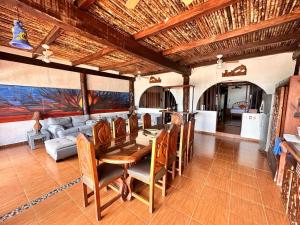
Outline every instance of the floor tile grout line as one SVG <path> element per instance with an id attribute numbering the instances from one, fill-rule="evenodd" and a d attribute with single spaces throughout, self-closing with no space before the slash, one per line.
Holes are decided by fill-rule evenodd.
<path id="1" fill-rule="evenodd" d="M 26 203 L 5 214 L 1 216 L 0 217 L 0 222 L 3 222 L 17 215 L 18 215 L 28 209 L 33 207 L 34 206 L 59 193 L 64 190 L 69 188 L 73 186 L 81 181 L 81 178 L 78 178 L 66 184 L 62 185 L 55 189 L 47 193 L 36 199 Z"/>

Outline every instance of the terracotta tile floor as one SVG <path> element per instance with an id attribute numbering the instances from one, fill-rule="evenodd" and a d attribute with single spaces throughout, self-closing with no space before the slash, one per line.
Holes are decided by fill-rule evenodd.
<path id="1" fill-rule="evenodd" d="M 196 134 L 195 139 L 195 154 L 192 161 L 185 170 L 183 176 L 177 176 L 175 180 L 171 182 L 165 198 L 161 198 L 161 193 L 158 188 L 155 193 L 155 210 L 154 214 L 149 214 L 147 206 L 135 199 L 129 202 L 117 201 L 102 213 L 103 219 L 98 223 L 95 218 L 94 203 L 92 199 L 88 207 L 83 209 L 81 183 L 77 184 L 57 194 L 13 217 L 7 220 L 2 224 L 85 224 L 149 224 L 170 225 L 175 224 L 198 225 L 215 224 L 246 225 L 250 224 L 263 225 L 286 225 L 290 223 L 284 213 L 280 197 L 280 191 L 273 182 L 268 167 L 266 159 L 258 150 L 258 144 L 256 143 L 225 138 L 217 138 L 213 136 Z M 38 149 L 32 151 L 26 146 L 11 147 L 0 151 L 0 216 L 50 191 L 79 177 L 79 170 L 77 157 L 70 158 L 58 163 L 54 162 L 46 153 L 41 143 Z M 108 201 L 115 193 L 111 191 L 101 191 L 101 203 Z M 147 196 L 147 187 L 142 187 L 141 192 Z"/>

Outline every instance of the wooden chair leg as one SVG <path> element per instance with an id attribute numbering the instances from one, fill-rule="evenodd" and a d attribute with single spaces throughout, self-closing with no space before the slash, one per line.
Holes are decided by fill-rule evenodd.
<path id="1" fill-rule="evenodd" d="M 174 160 L 174 162 L 172 164 L 172 180 L 176 179 L 175 178 L 176 168 L 176 160 Z"/>
<path id="2" fill-rule="evenodd" d="M 101 219 L 101 211 L 100 196 L 100 190 L 96 188 L 95 187 L 94 196 L 95 205 L 96 213 L 96 217 L 97 221 L 100 221 Z"/>
<path id="3" fill-rule="evenodd" d="M 87 185 L 83 183 L 82 182 L 83 192 L 84 206 L 85 207 L 89 206 L 88 205 L 87 189 Z"/>
<path id="4" fill-rule="evenodd" d="M 182 174 L 182 165 L 183 167 L 182 162 L 182 156 L 180 156 L 179 159 L 179 176 L 183 175 Z"/>
<path id="5" fill-rule="evenodd" d="M 153 181 L 150 183 L 149 192 L 149 212 L 152 213 L 153 213 L 154 209 L 154 188 L 155 184 Z"/>
<path id="6" fill-rule="evenodd" d="M 163 176 L 162 187 L 162 196 L 165 197 L 166 195 L 166 189 L 167 177 L 167 173 Z"/>

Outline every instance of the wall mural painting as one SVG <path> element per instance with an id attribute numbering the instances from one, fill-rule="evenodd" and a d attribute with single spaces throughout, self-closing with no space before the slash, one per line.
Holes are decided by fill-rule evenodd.
<path id="1" fill-rule="evenodd" d="M 74 115 L 82 114 L 82 96 L 79 89 L 46 88 L 42 87 L 19 86 L 13 85 L 0 85 L 0 122 L 5 122 L 30 119 L 34 111 L 40 111 L 44 117 L 54 116 Z M 96 113 L 108 111 L 114 111 L 127 110 L 129 107 L 129 93 L 125 92 L 119 92 L 97 91 L 90 90 L 88 93 L 88 99 L 91 111 L 91 113 Z"/>

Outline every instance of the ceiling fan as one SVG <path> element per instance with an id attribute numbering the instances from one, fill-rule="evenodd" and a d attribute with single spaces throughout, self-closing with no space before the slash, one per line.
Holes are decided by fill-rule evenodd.
<path id="1" fill-rule="evenodd" d="M 221 54 L 216 56 L 217 58 L 217 68 L 220 69 L 222 68 L 224 63 L 239 63 L 239 61 L 238 60 L 228 61 L 224 62 L 223 59 L 223 55 Z"/>
<path id="2" fill-rule="evenodd" d="M 51 62 L 50 57 L 54 54 L 52 53 L 54 52 L 50 51 L 50 47 L 46 44 L 43 44 L 42 47 L 44 50 L 41 55 L 42 55 L 42 61 L 46 62 L 44 63 L 49 63 Z"/>
<path id="3" fill-rule="evenodd" d="M 126 4 L 125 5 L 126 7 L 130 9 L 134 9 L 139 2 L 141 0 L 127 0 Z M 187 6 L 192 3 L 193 0 L 180 0 Z"/>

